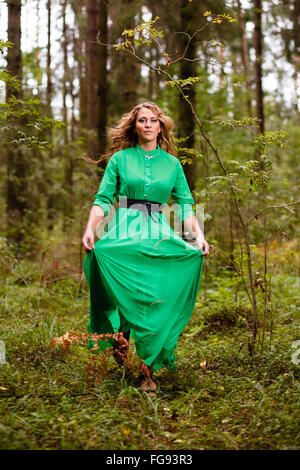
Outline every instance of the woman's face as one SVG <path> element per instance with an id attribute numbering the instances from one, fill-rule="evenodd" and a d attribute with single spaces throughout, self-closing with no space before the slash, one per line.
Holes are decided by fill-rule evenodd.
<path id="1" fill-rule="evenodd" d="M 137 114 L 136 125 L 136 131 L 138 138 L 139 144 L 144 143 L 148 143 L 152 142 L 156 144 L 158 135 L 161 129 L 160 122 L 156 114 L 153 113 L 150 109 L 146 108 L 142 108 Z"/>

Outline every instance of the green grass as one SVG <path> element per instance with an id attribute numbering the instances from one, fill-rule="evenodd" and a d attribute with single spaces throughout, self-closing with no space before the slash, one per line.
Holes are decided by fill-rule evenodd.
<path id="1" fill-rule="evenodd" d="M 174 449 L 298 449 L 300 442 L 299 412 L 300 366 L 292 362 L 293 342 L 300 338 L 299 324 L 296 316 L 299 311 L 298 282 L 294 276 L 276 276 L 274 295 L 275 309 L 274 313 L 275 325 L 272 342 L 267 339 L 263 357 L 249 358 L 246 343 L 248 333 L 242 308 L 235 305 L 232 299 L 230 279 L 222 274 L 222 278 L 208 281 L 204 302 L 201 289 L 192 319 L 180 339 L 176 352 L 178 372 L 161 369 L 156 373 L 158 388 L 157 396 L 150 396 L 140 390 L 137 378 L 110 360 L 110 369 L 100 386 L 90 393 L 86 383 L 86 367 L 88 352 L 81 346 L 72 345 L 66 357 L 56 348 L 49 348 L 49 340 L 68 331 L 85 332 L 88 320 L 89 298 L 86 286 L 78 293 L 78 282 L 66 279 L 43 287 L 35 278 L 25 283 L 12 276 L 7 277 L 1 298 L 1 338 L 6 344 L 6 364 L 0 365 L 0 449 L 111 449 L 116 450 L 149 449 L 153 450 Z"/>

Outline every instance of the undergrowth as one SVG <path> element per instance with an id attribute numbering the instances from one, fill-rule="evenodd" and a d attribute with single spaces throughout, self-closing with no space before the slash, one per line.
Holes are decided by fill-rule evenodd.
<path id="1" fill-rule="evenodd" d="M 67 331 L 85 335 L 89 314 L 89 293 L 86 285 L 68 277 L 46 284 L 37 275 L 28 276 L 22 283 L 16 272 L 6 272 L 1 292 L 1 339 L 5 345 L 6 362 L 0 366 L 0 449 L 149 449 L 153 450 L 172 449 L 249 449 L 298 449 L 300 442 L 299 410 L 300 366 L 296 350 L 296 340 L 300 340 L 298 279 L 292 272 L 287 275 L 276 273 L 273 278 L 274 322 L 272 333 L 266 335 L 266 345 L 262 354 L 250 358 L 246 345 L 249 332 L 247 317 L 247 302 L 242 293 L 232 292 L 232 278 L 227 274 L 204 277 L 192 318 L 180 338 L 175 352 L 178 371 L 162 369 L 154 374 L 159 388 L 154 396 L 141 391 L 137 374 L 117 363 L 112 355 L 107 356 L 105 374 L 90 387 L 86 377 L 90 353 L 86 347 L 70 343 L 67 354 L 60 348 L 48 346 L 53 338 L 64 336 Z M 129 343 L 133 351 L 134 346 L 132 338 Z"/>

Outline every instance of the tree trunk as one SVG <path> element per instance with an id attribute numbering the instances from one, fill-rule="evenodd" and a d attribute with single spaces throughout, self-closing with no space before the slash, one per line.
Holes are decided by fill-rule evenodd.
<path id="1" fill-rule="evenodd" d="M 261 26 L 262 22 L 262 0 L 254 0 L 254 25 L 255 23 L 254 32 L 254 46 L 256 59 L 255 60 L 255 82 L 256 88 L 256 115 L 259 120 L 259 128 L 261 133 L 264 133 L 265 129 L 264 111 L 263 104 L 262 76 L 262 30 Z"/>
<path id="2" fill-rule="evenodd" d="M 47 0 L 47 62 L 46 71 L 47 77 L 46 98 L 46 102 L 47 116 L 51 118 L 52 114 L 51 101 L 53 88 L 52 85 L 51 60 L 51 0 Z"/>
<path id="3" fill-rule="evenodd" d="M 240 0 L 237 0 L 237 6 L 239 25 L 240 30 L 241 48 L 241 53 L 242 61 L 244 69 L 244 74 L 246 82 L 247 92 L 247 104 L 248 114 L 251 118 L 252 114 L 251 91 L 251 87 L 249 75 L 249 70 L 248 51 L 245 33 L 245 26 L 240 4 Z"/>
<path id="4" fill-rule="evenodd" d="M 67 0 L 64 0 L 62 9 L 63 25 L 63 32 L 62 30 L 63 38 L 63 64 L 64 68 L 63 85 L 63 121 L 65 122 L 64 133 L 64 144 L 66 145 L 68 142 L 68 119 L 67 102 L 66 104 L 67 96 L 67 83 L 69 74 L 68 71 L 68 59 L 67 44 L 68 42 L 67 35 L 66 14 Z"/>
<path id="5" fill-rule="evenodd" d="M 52 83 L 51 60 L 51 0 L 47 0 L 47 58 L 46 73 L 47 77 L 46 96 L 46 112 L 48 117 L 53 117 L 52 108 L 51 104 L 52 98 L 53 88 Z M 46 171 L 45 178 L 47 186 L 47 219 L 48 227 L 51 231 L 53 229 L 55 217 L 55 196 L 53 186 L 51 173 Z M 47 137 L 51 145 L 53 142 L 53 134 L 52 129 L 50 126 L 47 133 Z M 49 152 L 49 156 L 50 162 L 53 158 L 53 150 L 50 146 Z M 47 164 L 45 161 L 45 167 Z"/>
<path id="6" fill-rule="evenodd" d="M 85 47 L 86 27 L 86 18 L 84 0 L 71 0 L 71 6 L 75 15 L 74 28 L 75 33 L 74 54 L 74 59 L 77 65 L 77 71 L 79 83 L 79 91 L 78 95 L 79 99 L 79 130 L 78 128 L 79 135 L 82 135 L 82 130 L 87 128 L 87 97 L 86 74 L 86 51 Z"/>
<path id="7" fill-rule="evenodd" d="M 70 70 L 70 94 L 72 102 L 71 114 L 70 131 L 70 137 L 72 143 L 76 138 L 76 127 L 75 106 L 75 99 L 74 82 L 76 78 L 75 67 L 75 62 Z M 74 57 L 75 59 L 76 53 L 76 42 L 75 29 L 73 29 L 72 34 L 73 58 Z M 74 164 L 73 160 L 72 163 L 72 169 L 74 165 Z"/>
<path id="8" fill-rule="evenodd" d="M 85 19 L 84 0 L 73 1 L 73 7 L 75 14 L 76 27 L 78 31 L 78 46 L 76 50 L 76 58 L 78 66 L 79 88 L 79 121 L 80 135 L 82 130 L 87 128 L 87 94 L 86 71 L 87 66 L 86 53 L 86 41 L 81 39 L 86 37 L 86 21 L 82 21 Z"/>
<path id="9" fill-rule="evenodd" d="M 114 87 L 112 91 L 113 107 L 117 120 L 121 114 L 130 111 L 138 102 L 139 71 L 140 67 L 136 60 L 125 52 L 113 52 L 111 58 L 111 69 L 114 79 Z M 133 29 L 136 25 L 135 17 L 139 11 L 140 5 L 134 0 L 118 0 L 110 10 L 110 17 L 114 18 L 118 15 L 118 22 L 114 21 L 111 29 L 112 37 L 111 41 L 114 42 L 119 38 L 124 29 Z"/>
<path id="10" fill-rule="evenodd" d="M 66 193 L 64 199 L 64 211 L 63 230 L 67 232 L 68 224 L 74 213 L 72 201 L 73 187 L 73 165 L 72 150 L 69 148 L 70 132 L 72 124 L 69 121 L 69 115 L 67 105 L 67 97 L 70 96 L 71 78 L 68 60 L 69 28 L 66 21 L 66 12 L 68 5 L 68 0 L 64 0 L 62 6 L 63 28 L 63 64 L 64 68 L 63 85 L 63 119 L 65 123 L 64 132 L 64 147 L 63 151 L 64 167 L 64 181 Z"/>
<path id="11" fill-rule="evenodd" d="M 153 76 L 153 72 L 149 67 L 148 72 L 148 93 L 149 101 L 153 101 L 154 83 Z M 153 51 L 152 47 L 150 47 L 149 52 L 150 56 L 149 58 L 149 62 L 152 66 L 153 64 Z"/>
<path id="12" fill-rule="evenodd" d="M 129 112 L 137 104 L 138 98 L 139 68 L 137 61 L 131 57 L 125 56 L 122 57 L 123 61 L 123 68 L 122 66 L 123 78 L 120 74 L 119 79 L 119 86 L 120 86 L 122 79 L 125 86 L 124 89 L 124 93 L 123 108 L 125 112 Z M 138 9 L 137 2 L 134 0 L 124 0 L 124 10 L 125 15 L 124 20 L 124 28 L 135 28 L 135 17 L 137 13 Z"/>
<path id="13" fill-rule="evenodd" d="M 294 84 L 294 121 L 295 125 L 299 125 L 300 121 L 300 116 L 298 103 L 299 99 L 299 91 L 298 75 L 300 67 L 299 66 L 299 60 L 300 34 L 299 29 L 300 7 L 300 0 L 293 0 L 293 10 L 292 14 L 293 26 L 293 35 L 294 43 L 293 60 L 294 72 L 293 76 Z"/>
<path id="14" fill-rule="evenodd" d="M 19 246 L 24 238 L 24 231 L 22 225 L 27 206 L 27 194 L 26 167 L 25 156 L 22 150 L 17 148 L 17 146 L 8 146 L 7 150 L 7 239 L 9 243 L 15 243 Z M 23 77 L 22 70 L 21 35 L 21 0 L 7 0 L 8 12 L 8 40 L 15 45 L 7 50 L 7 69 L 11 75 L 22 81 Z M 8 84 L 6 87 L 6 102 L 14 95 L 18 100 L 23 97 L 22 87 L 20 90 L 13 90 Z M 16 123 L 16 128 L 22 125 L 21 118 Z"/>
<path id="15" fill-rule="evenodd" d="M 107 85 L 107 46 L 101 45 L 98 44 L 99 54 L 99 63 L 98 86 L 98 104 L 99 110 L 98 129 L 99 153 L 105 153 L 106 149 L 106 137 L 107 115 L 107 96 L 108 92 Z M 106 0 L 100 0 L 99 15 L 99 21 L 100 41 L 106 44 L 108 43 L 107 20 L 108 20 Z"/>
<path id="16" fill-rule="evenodd" d="M 87 61 L 87 120 L 89 135 L 88 153 L 90 158 L 97 159 L 99 151 L 99 146 L 97 141 L 99 112 L 97 104 L 98 90 L 98 85 L 99 79 L 98 75 L 99 71 L 99 45 L 97 42 L 97 38 L 99 22 L 99 4 L 97 0 L 86 0 L 87 20 L 87 39 L 86 43 Z"/>
<path id="17" fill-rule="evenodd" d="M 224 87 L 224 76 L 225 78 L 224 69 L 224 49 L 223 47 L 219 47 L 218 52 L 220 68 L 219 81 L 219 88 L 221 91 Z"/>
<path id="18" fill-rule="evenodd" d="M 262 0 L 254 0 L 254 37 L 255 59 L 255 73 L 256 95 L 256 115 L 259 120 L 259 129 L 261 134 L 265 134 L 265 126 L 263 102 L 262 77 L 262 61 L 263 49 L 262 26 Z M 264 288 L 264 304 L 261 346 L 261 353 L 263 352 L 267 317 L 268 311 L 268 304 L 269 300 L 267 295 L 268 291 L 267 268 L 267 216 L 265 211 L 262 217 L 264 244 L 263 282 Z M 267 188 L 265 182 L 262 184 L 260 200 L 262 208 L 267 207 Z M 256 320 L 253 328 L 252 347 L 254 352 L 255 341 L 258 330 L 258 324 Z M 257 150 L 257 156 L 261 172 L 263 172 L 265 168 L 264 162 L 261 158 L 261 151 Z M 257 317 L 257 312 L 255 316 Z"/>
<path id="19" fill-rule="evenodd" d="M 182 146 L 189 148 L 194 148 L 195 140 L 194 134 L 195 128 L 195 122 L 191 115 L 189 104 L 180 96 L 179 100 L 178 113 L 179 113 L 177 126 L 179 138 L 187 137 L 187 139 Z M 195 5 L 187 0 L 181 0 L 180 4 L 181 22 L 181 30 L 191 35 L 194 31 Z M 179 63 L 179 79 L 185 79 L 196 75 L 196 61 L 188 60 L 181 60 Z M 193 163 L 184 165 L 184 171 L 191 190 L 194 190 L 196 178 L 195 163 L 195 158 L 188 155 L 188 157 L 192 159 Z M 197 47 L 194 40 L 189 45 L 186 55 L 187 59 L 196 59 Z M 195 106 L 195 86 L 190 86 L 183 92 L 188 95 L 188 97 L 193 106 Z M 186 35 L 180 35 L 180 43 L 182 52 L 185 49 L 188 39 Z M 199 40 L 199 35 L 196 39 Z"/>

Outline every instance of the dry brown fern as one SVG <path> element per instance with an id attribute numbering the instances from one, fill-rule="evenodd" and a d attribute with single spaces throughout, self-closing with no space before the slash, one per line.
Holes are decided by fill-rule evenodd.
<path id="1" fill-rule="evenodd" d="M 91 391 L 96 384 L 100 386 L 108 370 L 108 356 L 112 354 L 118 365 L 126 367 L 133 374 L 142 374 L 146 379 L 150 379 L 150 373 L 148 368 L 142 359 L 137 356 L 134 352 L 130 351 L 128 340 L 124 336 L 123 332 L 100 334 L 66 332 L 63 336 L 53 338 L 48 346 L 53 347 L 57 345 L 62 349 L 64 355 L 67 354 L 70 344 L 76 344 L 80 343 L 87 347 L 89 342 L 94 341 L 93 346 L 89 350 L 89 359 L 87 364 L 86 373 L 88 387 Z M 99 340 L 107 341 L 111 339 L 116 341 L 115 347 L 107 347 L 104 352 L 100 350 Z"/>

